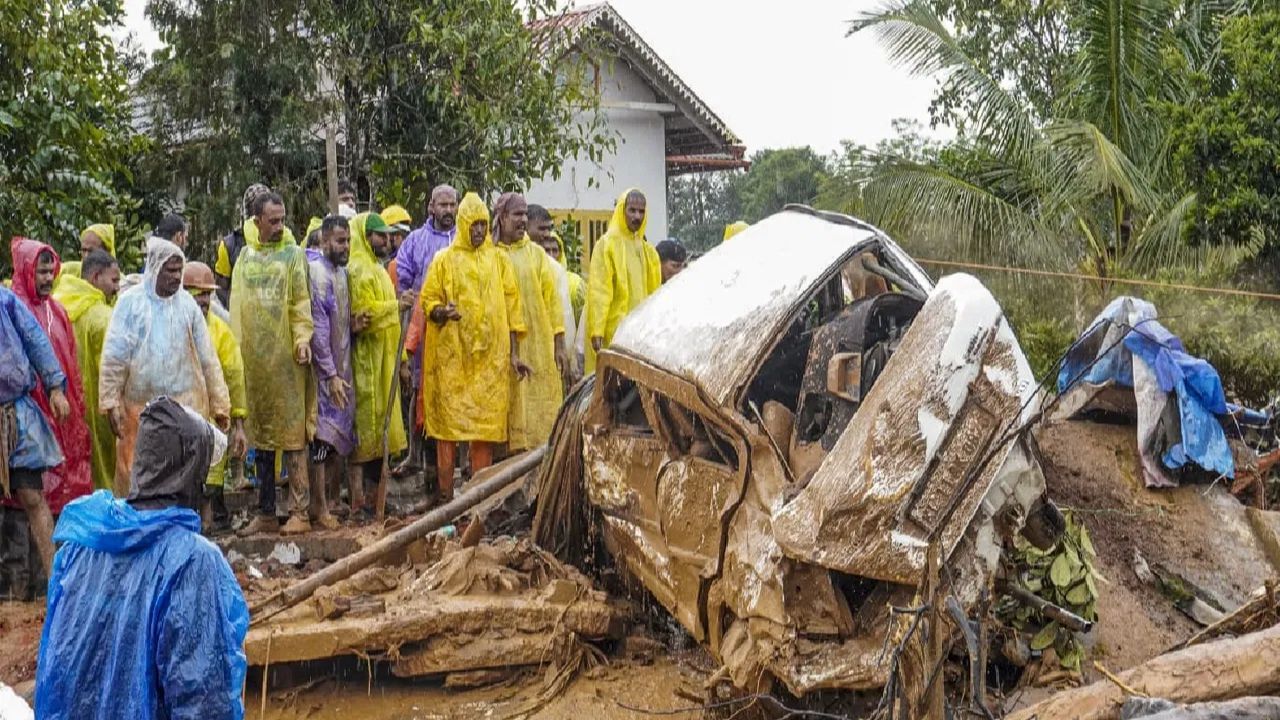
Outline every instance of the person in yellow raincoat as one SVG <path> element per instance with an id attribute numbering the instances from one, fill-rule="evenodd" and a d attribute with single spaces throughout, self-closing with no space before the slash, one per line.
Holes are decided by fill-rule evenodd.
<path id="1" fill-rule="evenodd" d="M 647 202 L 643 193 L 634 188 L 623 192 L 618 199 L 606 232 L 592 249 L 586 312 L 585 371 L 590 373 L 595 371 L 596 354 L 610 343 L 622 319 L 661 285 L 660 261 L 655 249 L 645 238 L 647 219 Z"/>
<path id="2" fill-rule="evenodd" d="M 94 489 L 113 489 L 116 460 L 116 440 L 107 417 L 99 411 L 99 368 L 103 345 L 112 314 L 111 304 L 118 289 L 120 274 L 116 259 L 103 250 L 93 250 L 85 255 L 78 275 L 60 275 L 52 296 L 63 305 L 72 324 L 76 340 L 77 358 L 83 382 L 86 421 L 90 430 L 91 474 Z"/>
<path id="3" fill-rule="evenodd" d="M 737 234 L 748 228 L 749 224 L 744 221 L 736 221 L 726 226 L 723 233 L 722 242 L 727 241 Z"/>
<path id="4" fill-rule="evenodd" d="M 286 209 L 282 198 L 272 191 L 255 197 L 251 217 L 242 224 L 246 244 L 232 270 L 231 327 L 242 350 L 248 412 L 245 428 L 250 443 L 255 449 L 255 464 L 259 493 L 259 515 L 242 532 L 247 535 L 263 532 L 302 533 L 311 529 L 308 517 L 328 529 L 339 525 L 327 510 L 322 487 L 316 488 L 309 478 L 306 449 L 314 426 L 314 389 L 311 384 L 310 342 L 313 331 L 306 255 L 285 225 Z M 282 451 L 292 501 L 289 522 L 281 529 L 276 518 L 275 451 Z M 310 503 L 310 495 L 318 495 L 316 504 Z"/>
<path id="5" fill-rule="evenodd" d="M 532 242 L 527 234 L 527 202 L 518 193 L 506 193 L 498 199 L 493 212 L 497 247 L 506 252 L 515 273 L 526 333 L 518 339 L 518 355 L 529 364 L 533 373 L 527 382 L 520 382 L 513 385 L 508 418 L 508 450 L 521 451 L 546 443 L 563 400 L 564 390 L 569 381 L 571 369 L 565 338 L 564 318 L 552 260 L 542 248 Z"/>
<path id="6" fill-rule="evenodd" d="M 383 454 L 384 422 L 388 422 L 386 436 L 388 455 L 394 455 L 403 451 L 408 445 L 398 392 L 388 405 L 393 380 L 399 368 L 398 352 L 401 329 L 398 297 L 390 276 L 378 261 L 390 251 L 389 228 L 377 213 L 360 213 L 350 220 L 350 253 L 347 270 L 355 339 L 352 349 L 352 363 L 355 391 L 355 422 L 357 445 L 349 461 L 362 468 L 366 488 L 380 479 Z"/>
<path id="7" fill-rule="evenodd" d="M 81 277 L 83 259 L 94 250 L 103 250 L 110 256 L 115 257 L 115 238 L 114 227 L 109 224 L 97 224 L 87 227 L 80 235 L 80 261 L 72 261 L 63 264 L 53 290 L 57 291 L 57 282 L 64 276 Z"/>
<path id="8" fill-rule="evenodd" d="M 424 332 L 422 382 L 425 434 L 437 440 L 437 466 L 441 501 L 452 499 L 458 442 L 468 442 L 472 472 L 491 464 L 493 445 L 507 441 L 511 383 L 528 378 L 532 371 L 519 357 L 518 338 L 526 332 L 515 271 L 507 254 L 495 248 L 488 234 L 489 212 L 477 194 L 467 193 L 457 208 L 457 234 L 448 248 L 434 256 L 419 299 L 428 320 Z"/>
<path id="9" fill-rule="evenodd" d="M 528 208 L 528 233 L 531 240 L 542 247 L 547 254 L 565 271 L 567 286 L 567 296 L 571 306 L 573 322 L 576 326 L 585 305 L 586 295 L 586 287 L 582 276 L 570 270 L 563 240 L 555 231 L 553 220 L 549 212 L 542 205 L 530 204 Z"/>
<path id="10" fill-rule="evenodd" d="M 228 457 L 241 462 L 247 453 L 247 441 L 244 429 L 244 421 L 248 414 L 244 376 L 244 367 L 240 347 L 229 325 L 210 310 L 214 294 L 218 287 L 213 272 L 206 264 L 199 262 L 186 262 L 183 273 L 183 287 L 195 300 L 206 320 L 210 338 L 216 352 L 229 395 L 231 427 L 227 436 L 228 444 L 227 451 L 219 461 L 210 467 L 206 480 L 206 491 L 202 509 L 202 516 L 206 530 L 216 525 L 219 529 L 228 529 L 230 518 L 224 500 L 223 493 Z"/>

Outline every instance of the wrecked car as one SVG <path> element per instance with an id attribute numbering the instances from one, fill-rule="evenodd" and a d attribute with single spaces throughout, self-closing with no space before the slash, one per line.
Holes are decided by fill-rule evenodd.
<path id="1" fill-rule="evenodd" d="M 538 502 L 548 502 L 547 478 L 576 473 L 606 552 L 626 576 L 638 580 L 723 666 L 736 686 L 760 688 L 779 681 L 796 696 L 825 688 L 859 690 L 884 686 L 889 668 L 883 648 L 891 605 L 910 606 L 924 575 L 928 553 L 935 552 L 948 593 L 968 609 L 999 574 L 1002 548 L 1021 532 L 1040 547 L 1049 547 L 1053 513 L 1033 441 L 1023 430 L 1039 409 L 1036 381 L 1001 309 L 984 285 L 969 275 L 952 275 L 934 284 L 914 260 L 878 229 L 846 216 L 791 205 L 709 252 L 635 309 L 621 325 L 610 348 L 601 353 L 592 391 L 571 397 L 558 423 Z M 580 472 L 566 461 L 580 447 Z M 566 442 L 573 453 L 556 452 Z"/>

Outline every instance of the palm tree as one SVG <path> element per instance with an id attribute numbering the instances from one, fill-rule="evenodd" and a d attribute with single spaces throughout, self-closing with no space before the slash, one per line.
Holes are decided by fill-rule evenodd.
<path id="1" fill-rule="evenodd" d="M 874 32 L 896 62 L 918 74 L 938 77 L 969 99 L 971 133 L 959 145 L 929 164 L 892 160 L 883 163 L 864 188 L 864 211 L 869 219 L 897 235 L 954 257 L 990 260 L 1086 272 L 1101 277 L 1148 273 L 1158 268 L 1203 263 L 1234 263 L 1256 247 L 1191 248 L 1180 239 L 1183 222 L 1196 197 L 1172 193 L 1162 159 L 1165 134 L 1154 103 L 1175 100 L 1185 91 L 1174 73 L 1166 73 L 1161 54 L 1168 48 L 1182 46 L 1174 32 L 1175 22 L 1188 11 L 1171 0 L 1078 0 L 1070 5 L 1080 34 L 1073 85 L 1052 119 L 1042 122 L 967 56 L 941 19 L 924 0 L 897 0 L 852 22 L 849 33 Z M 1231 5 L 1220 0 L 1188 3 L 1198 11 L 1194 21 L 1207 27 L 1203 5 Z"/>

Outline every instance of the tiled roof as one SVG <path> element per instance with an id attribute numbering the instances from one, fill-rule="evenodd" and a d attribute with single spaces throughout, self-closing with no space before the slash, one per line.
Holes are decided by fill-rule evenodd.
<path id="1" fill-rule="evenodd" d="M 673 122 L 676 118 L 669 117 L 667 123 L 667 154 L 674 156 L 712 156 L 740 160 L 743 153 L 740 140 L 711 109 L 638 34 L 607 1 L 571 9 L 552 17 L 541 19 L 530 24 L 530 30 L 546 33 L 543 43 L 547 45 L 569 46 L 577 42 L 583 32 L 593 30 L 605 32 L 614 39 L 619 56 L 650 85 L 662 99 L 676 106 L 683 122 Z"/>

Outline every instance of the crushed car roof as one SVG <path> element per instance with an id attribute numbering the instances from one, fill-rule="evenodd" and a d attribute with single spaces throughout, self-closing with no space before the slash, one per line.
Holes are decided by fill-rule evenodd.
<path id="1" fill-rule="evenodd" d="M 775 341 L 795 306 L 840 259 L 858 246 L 878 238 L 917 284 L 926 290 L 932 287 L 928 277 L 911 259 L 876 228 L 839 214 L 818 212 L 805 208 L 790 208 L 757 223 L 707 253 L 636 308 L 621 324 L 610 347 L 690 380 L 719 404 L 731 401 L 736 390 L 745 384 L 759 359 Z"/>

